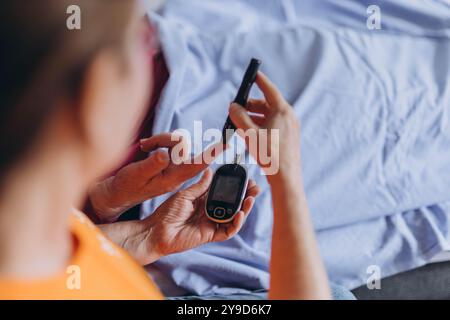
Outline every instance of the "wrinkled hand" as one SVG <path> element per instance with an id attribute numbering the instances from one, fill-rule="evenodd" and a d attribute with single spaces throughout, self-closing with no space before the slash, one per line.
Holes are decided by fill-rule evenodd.
<path id="1" fill-rule="evenodd" d="M 230 105 L 229 114 L 231 119 L 238 129 L 238 134 L 242 134 L 243 131 L 252 130 L 256 132 L 265 131 L 267 135 L 255 135 L 258 140 L 258 148 L 249 148 L 249 151 L 266 173 L 269 183 L 279 178 L 286 179 L 294 178 L 299 179 L 301 171 L 300 168 L 301 159 L 300 154 L 300 124 L 292 108 L 284 98 L 280 92 L 276 87 L 263 73 L 259 72 L 256 79 L 256 83 L 264 95 L 264 99 L 250 99 L 245 108 L 237 104 Z M 259 148 L 265 144 L 266 149 L 271 158 L 272 164 L 264 163 L 260 157 Z M 248 148 L 249 142 L 248 138 L 244 136 Z M 259 138 L 267 136 L 267 141 L 264 141 Z"/>
<path id="2" fill-rule="evenodd" d="M 93 185 L 89 191 L 89 196 L 97 216 L 102 222 L 113 222 L 124 212 L 130 208 L 143 202 L 148 199 L 176 190 L 185 182 L 194 177 L 207 168 L 211 164 L 203 161 L 204 157 L 211 160 L 217 157 L 224 149 L 224 145 L 220 143 L 210 147 L 195 159 L 191 159 L 190 163 L 182 162 L 191 156 L 180 151 L 178 159 L 171 159 L 170 155 L 173 148 L 184 151 L 188 150 L 187 142 L 182 136 L 176 136 L 171 133 L 163 133 L 149 138 L 141 140 L 140 146 L 142 151 L 147 152 L 155 151 L 147 159 L 130 164 L 118 171 L 116 175 Z M 158 148 L 168 148 L 168 152 Z"/>
<path id="3" fill-rule="evenodd" d="M 146 247 L 138 251 L 143 255 L 136 258 L 141 261 L 146 260 L 142 257 L 147 257 L 156 255 L 161 256 L 184 251 L 211 242 L 223 241 L 231 238 L 240 230 L 247 216 L 251 210 L 255 202 L 255 198 L 260 192 L 259 188 L 253 181 L 249 181 L 245 198 L 243 202 L 241 210 L 237 213 L 234 220 L 226 224 L 218 224 L 208 219 L 205 212 L 206 193 L 210 185 L 212 178 L 211 170 L 207 169 L 201 179 L 195 184 L 175 194 L 167 200 L 156 210 L 154 214 L 142 222 L 147 225 L 147 237 L 148 241 L 144 243 Z"/>

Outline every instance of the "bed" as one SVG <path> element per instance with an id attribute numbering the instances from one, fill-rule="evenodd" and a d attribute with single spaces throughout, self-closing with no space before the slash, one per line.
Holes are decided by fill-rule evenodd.
<path id="1" fill-rule="evenodd" d="M 204 129 L 221 128 L 226 117 L 228 104 L 234 95 L 249 59 L 254 56 L 263 61 L 262 69 L 276 84 L 293 107 L 302 124 L 302 145 L 304 181 L 322 255 L 331 281 L 351 289 L 365 285 L 372 265 L 378 267 L 383 278 L 425 265 L 439 253 L 450 250 L 450 197 L 448 193 L 450 182 L 450 3 L 442 0 L 416 1 L 284 0 L 272 1 L 230 0 L 225 3 L 218 0 L 171 0 L 159 13 L 150 13 L 151 19 L 158 29 L 170 76 L 158 103 L 152 132 L 156 133 L 183 128 L 193 133 L 195 121 L 201 121 Z M 240 233 L 228 242 L 209 244 L 187 252 L 169 256 L 146 268 L 167 295 L 242 293 L 267 288 L 269 280 L 268 268 L 272 220 L 270 196 L 267 184 L 256 166 L 250 166 L 249 171 L 263 191 Z M 368 5 L 378 5 L 381 11 L 381 30 L 367 29 Z M 142 206 L 141 217 L 147 217 L 166 197 L 160 197 L 147 202 Z M 261 97 L 256 89 L 251 95 Z M 196 149 L 207 146 L 206 141 Z"/>

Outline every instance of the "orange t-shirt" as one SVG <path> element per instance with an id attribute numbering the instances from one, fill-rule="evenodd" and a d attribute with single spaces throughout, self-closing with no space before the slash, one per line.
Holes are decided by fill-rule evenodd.
<path id="1" fill-rule="evenodd" d="M 65 271 L 48 279 L 34 280 L 24 280 L 0 279 L 0 299 L 162 299 L 163 296 L 142 267 L 138 264 L 123 250 L 108 240 L 92 222 L 81 212 L 76 211 L 71 216 L 71 227 L 72 233 L 77 242 L 76 249 L 70 262 Z"/>

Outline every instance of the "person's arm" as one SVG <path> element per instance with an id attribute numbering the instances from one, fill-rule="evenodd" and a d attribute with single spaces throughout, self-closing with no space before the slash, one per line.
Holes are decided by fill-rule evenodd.
<path id="1" fill-rule="evenodd" d="M 258 132 L 262 129 L 267 130 L 268 144 L 265 149 L 260 147 L 253 150 L 268 150 L 274 164 L 279 168 L 275 172 L 260 160 L 261 154 L 253 154 L 265 171 L 271 188 L 274 212 L 274 219 L 270 268 L 270 279 L 269 299 L 330 299 L 330 291 L 326 272 L 319 253 L 303 187 L 301 176 L 300 145 L 300 126 L 292 109 L 276 88 L 263 74 L 259 72 L 256 82 L 264 94 L 266 100 L 250 100 L 245 109 L 241 106 L 234 104 L 230 107 L 230 117 L 235 125 L 242 130 L 254 130 Z M 272 129 L 277 131 L 279 139 L 276 134 L 272 134 Z M 265 143 L 259 139 L 258 144 Z M 249 116 L 248 111 L 254 114 Z M 248 148 L 251 153 L 253 148 Z"/>
<path id="2" fill-rule="evenodd" d="M 135 220 L 133 221 L 127 221 L 98 225 L 101 231 L 114 243 L 127 251 L 129 255 L 133 257 L 139 264 L 144 265 L 150 264 L 158 260 L 161 256 L 159 252 L 153 247 L 153 243 L 149 237 L 152 233 L 152 226 L 142 222 L 141 220 Z"/>
<path id="3" fill-rule="evenodd" d="M 269 295 L 269 299 L 330 299 L 330 294 L 327 276 L 322 262 L 319 253 L 305 195 L 302 189 L 300 180 L 290 176 L 284 177 L 280 176 L 271 180 L 271 186 L 274 212 L 274 220 L 270 269 L 271 278 Z"/>

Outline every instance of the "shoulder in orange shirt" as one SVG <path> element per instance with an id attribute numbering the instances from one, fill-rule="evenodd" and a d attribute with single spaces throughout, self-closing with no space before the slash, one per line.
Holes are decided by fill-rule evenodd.
<path id="1" fill-rule="evenodd" d="M 142 267 L 138 264 L 123 250 L 108 240 L 92 222 L 81 212 L 75 211 L 71 217 L 71 229 L 76 245 L 72 259 L 66 269 L 60 274 L 48 279 L 30 281 L 15 279 L 0 279 L 0 299 L 163 299 L 163 296 Z"/>

